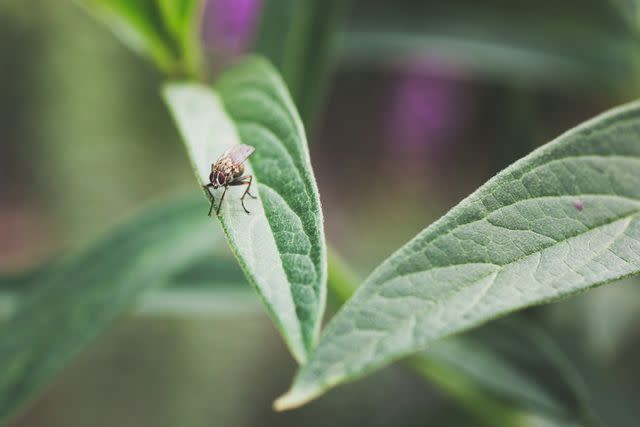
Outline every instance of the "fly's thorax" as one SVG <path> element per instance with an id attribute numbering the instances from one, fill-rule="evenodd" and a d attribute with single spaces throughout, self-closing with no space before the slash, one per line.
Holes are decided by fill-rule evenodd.
<path id="1" fill-rule="evenodd" d="M 244 164 L 235 164 L 234 167 L 233 173 L 233 177 L 236 178 L 244 174 Z"/>
<path id="2" fill-rule="evenodd" d="M 212 172 L 210 176 L 211 182 L 218 185 L 227 185 L 237 178 L 241 176 L 244 172 L 244 165 L 240 163 L 235 163 L 228 159 L 223 159 L 218 162 L 212 165 Z"/>

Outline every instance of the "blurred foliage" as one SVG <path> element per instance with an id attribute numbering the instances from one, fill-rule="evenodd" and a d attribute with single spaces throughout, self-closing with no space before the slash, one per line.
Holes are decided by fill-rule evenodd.
<path id="1" fill-rule="evenodd" d="M 165 91 L 165 99 L 181 133 L 198 182 L 201 186 L 210 184 L 211 161 L 235 145 L 245 142 L 255 150 L 248 162 L 245 176 L 250 177 L 241 199 L 240 205 L 221 200 L 228 190 L 205 189 L 217 216 L 222 226 L 228 242 L 251 283 L 257 291 L 296 359 L 302 364 L 318 339 L 326 294 L 326 250 L 320 200 L 309 157 L 305 131 L 285 85 L 274 68 L 261 57 L 250 57 L 224 72 L 214 87 L 195 84 L 170 84 Z M 242 197 L 249 194 L 251 182 L 255 182 L 251 202 L 245 207 Z"/>
<path id="2" fill-rule="evenodd" d="M 324 330 L 318 345 L 297 374 L 289 390 L 276 401 L 276 409 L 291 409 L 309 402 L 339 384 L 362 377 L 373 370 L 420 350 L 440 339 L 476 327 L 485 322 L 530 306 L 549 303 L 591 288 L 640 273 L 640 176 L 637 171 L 640 160 L 640 102 L 634 102 L 610 110 L 570 130 L 506 168 L 399 249 L 377 267 Z"/>
<path id="3" fill-rule="evenodd" d="M 478 74 L 498 79 L 507 79 L 570 89 L 589 87 L 599 91 L 615 89 L 620 93 L 628 91 L 629 84 L 637 88 L 639 31 L 637 22 L 630 18 L 626 8 L 638 7 L 629 0 L 621 11 L 611 6 L 613 2 L 621 4 L 626 0 L 573 0 L 569 1 L 491 0 L 484 1 L 464 0 L 395 1 L 373 0 L 357 8 L 349 23 L 341 56 L 346 63 L 369 64 L 393 64 L 411 57 L 438 58 L 446 63 L 455 63 Z"/>
<path id="4" fill-rule="evenodd" d="M 264 0 L 263 10 L 254 48 L 255 52 L 267 57 L 279 70 L 307 127 L 313 126 L 313 121 L 323 96 L 334 60 L 337 33 L 343 26 L 351 0 L 312 0 L 303 2 L 292 0 Z"/>
<path id="5" fill-rule="evenodd" d="M 190 75 L 200 75 L 201 58 L 200 39 L 200 0 L 77 0 L 80 4 L 85 6 L 99 18 L 103 20 L 123 42 L 133 49 L 149 57 L 165 72 L 173 76 Z"/>
<path id="6" fill-rule="evenodd" d="M 507 402 L 515 407 L 559 421 L 570 422 L 590 422 L 593 417 L 589 395 L 580 375 L 560 348 L 543 331 L 518 316 L 514 315 L 456 337 L 437 343 L 427 350 L 411 359 L 411 364 L 428 379 L 432 379 L 446 387 L 455 387 L 463 390 L 462 395 L 473 395 L 474 388 L 478 396 L 485 395 L 484 399 L 461 399 L 462 405 L 472 405 L 471 410 L 490 420 L 493 414 L 487 411 L 486 397 L 491 396 L 500 402 Z"/>
<path id="7" fill-rule="evenodd" d="M 150 287 L 164 284 L 168 276 L 188 264 L 214 246 L 216 241 L 212 232 L 202 232 L 208 222 L 199 209 L 201 203 L 195 203 L 192 198 L 188 203 L 171 203 L 166 206 L 155 206 L 136 220 L 108 233 L 105 238 L 87 248 L 48 267 L 45 274 L 37 273 L 33 277 L 39 284 L 28 286 L 30 292 L 22 297 L 17 312 L 1 327 L 0 359 L 6 370 L 0 385 L 0 419 L 5 420 L 39 388 L 46 384 L 70 359 Z M 56 329 L 52 335 L 52 324 Z"/>
<path id="8" fill-rule="evenodd" d="M 7 147 L 16 147 L 27 155 L 22 170 L 27 187 L 21 187 L 20 197 L 34 204 L 42 222 L 54 231 L 48 242 L 46 234 L 38 236 L 38 244 L 45 248 L 49 246 L 63 246 L 78 241 L 88 241 L 91 235 L 111 224 L 144 202 L 161 194 L 174 192 L 192 183 L 186 156 L 175 142 L 177 134 L 163 108 L 158 90 L 161 79 L 148 67 L 122 48 L 112 36 L 99 28 L 80 10 L 70 5 L 62 7 L 37 7 L 27 2 L 11 7 L 18 10 L 31 8 L 39 12 L 24 19 L 25 33 L 38 35 L 22 50 L 40 52 L 31 67 L 24 71 L 33 78 L 25 83 L 35 94 L 16 97 L 32 103 L 32 107 L 19 114 L 29 132 L 23 132 L 7 142 Z"/>
<path id="9" fill-rule="evenodd" d="M 590 421 L 593 416 L 589 407 L 589 396 L 580 374 L 573 367 L 562 351 L 546 333 L 521 315 L 513 315 L 470 331 L 434 343 L 426 350 L 406 359 L 406 364 L 426 379 L 439 387 L 476 417 L 490 425 L 508 425 L 521 423 L 525 412 L 535 413 L 558 422 Z M 356 275 L 335 251 L 331 250 L 329 254 L 329 281 L 330 301 L 339 306 L 349 300 L 359 282 Z"/>
<path id="10" fill-rule="evenodd" d="M 334 26 L 335 34 L 299 29 L 293 34 L 319 34 L 317 48 L 295 47 L 296 55 L 308 54 L 296 74 L 311 103 L 323 96 L 324 75 L 314 75 L 335 56 L 341 57 L 311 157 L 320 180 L 329 236 L 365 270 L 493 173 L 533 146 L 600 110 L 637 95 L 637 2 L 633 0 L 541 1 L 364 1 L 334 15 L 332 1 L 322 10 L 340 21 L 351 10 L 346 29 Z M 60 248 L 87 240 L 148 200 L 194 185 L 187 160 L 157 93 L 162 78 L 70 5 L 27 0 L 0 4 L 1 151 L 0 160 L 0 261 L 11 270 L 46 259 Z M 152 318 L 126 317 L 86 349 L 41 399 L 12 425 L 210 425 L 212 418 L 226 426 L 261 425 L 355 425 L 426 425 L 476 426 L 483 422 L 447 401 L 453 394 L 442 396 L 402 370 L 394 368 L 333 393 L 309 407 L 290 414 L 274 414 L 267 402 L 284 388 L 293 367 L 264 315 L 256 318 L 244 298 L 210 298 L 208 278 L 216 277 L 214 285 L 239 281 L 240 273 L 232 261 L 211 267 L 206 256 L 177 274 L 176 288 L 148 293 L 136 311 Z M 633 412 L 640 390 L 637 367 L 638 329 L 632 322 L 638 315 L 637 280 L 626 285 L 603 288 L 572 300 L 536 310 L 536 322 L 544 323 L 584 374 L 594 408 L 608 426 L 634 426 L 639 416 Z M 464 133 L 446 145 L 450 157 L 411 156 L 426 174 L 414 175 L 404 159 L 410 180 L 400 188 L 385 183 L 385 165 L 402 140 L 385 141 L 385 107 L 394 82 L 417 57 L 421 61 L 454 64 L 470 96 L 474 120 L 458 122 Z M 181 2 L 154 2 L 148 41 L 167 39 L 170 49 L 152 55 L 152 45 L 140 46 L 144 54 L 181 73 L 185 67 L 167 65 L 188 52 L 178 37 L 180 19 L 167 19 L 169 9 Z M 35 282 L 33 277 L 14 274 L 10 295 L 0 295 L 0 314 L 17 309 L 13 292 Z M 560 425 L 553 421 L 518 420 L 518 425 Z M 308 123 L 313 121 L 313 106 L 306 110 L 307 101 L 298 101 Z M 487 417 L 500 416 L 504 408 L 487 405 Z M 276 44 L 289 24 L 278 22 Z M 333 43 L 341 47 L 332 55 L 322 49 Z M 512 112 L 505 130 L 498 119 Z M 270 36 L 261 30 L 258 46 Z M 48 265 L 32 274 L 47 274 Z M 146 4 L 132 1 L 126 7 Z"/>

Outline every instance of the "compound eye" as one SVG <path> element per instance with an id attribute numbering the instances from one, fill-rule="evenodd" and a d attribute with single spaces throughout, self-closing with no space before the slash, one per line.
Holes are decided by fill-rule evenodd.
<path id="1" fill-rule="evenodd" d="M 225 184 L 225 177 L 224 173 L 220 172 L 219 172 L 217 176 L 217 180 L 218 184 L 222 186 L 223 185 Z"/>
<path id="2" fill-rule="evenodd" d="M 216 179 L 215 174 L 213 171 L 209 176 L 209 180 L 212 184 L 214 183 Z"/>

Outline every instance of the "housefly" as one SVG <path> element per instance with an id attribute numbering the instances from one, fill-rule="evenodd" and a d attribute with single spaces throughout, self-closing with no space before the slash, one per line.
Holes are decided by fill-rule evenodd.
<path id="1" fill-rule="evenodd" d="M 211 216 L 215 200 L 214 196 L 209 189 L 213 188 L 224 187 L 220 202 L 215 214 L 219 214 L 221 206 L 227 190 L 229 186 L 234 186 L 245 185 L 247 186 L 240 200 L 243 208 L 246 213 L 250 213 L 246 208 L 244 204 L 244 199 L 246 195 L 255 198 L 249 191 L 251 187 L 253 177 L 250 175 L 243 175 L 244 171 L 244 162 L 256 149 L 250 145 L 239 144 L 232 147 L 222 154 L 222 155 L 216 162 L 211 165 L 211 172 L 209 176 L 209 183 L 203 186 L 209 195 L 211 200 L 211 205 L 208 216 Z"/>

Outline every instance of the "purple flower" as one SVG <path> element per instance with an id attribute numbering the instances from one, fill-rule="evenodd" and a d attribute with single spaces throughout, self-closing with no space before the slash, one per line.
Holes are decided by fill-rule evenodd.
<path id="1" fill-rule="evenodd" d="M 241 53 L 246 50 L 253 37 L 262 0 L 206 0 L 203 19 L 203 39 L 206 46 L 215 51 L 221 51 L 228 54 L 235 55 Z"/>
<path id="2" fill-rule="evenodd" d="M 387 128 L 387 140 L 397 155 L 409 158 L 426 154 L 439 154 L 458 136 L 459 130 L 463 128 L 468 114 L 468 93 L 462 80 L 464 76 L 460 69 L 436 63 L 412 63 L 401 73 L 393 88 L 389 105 Z"/>

